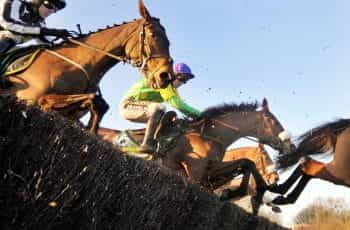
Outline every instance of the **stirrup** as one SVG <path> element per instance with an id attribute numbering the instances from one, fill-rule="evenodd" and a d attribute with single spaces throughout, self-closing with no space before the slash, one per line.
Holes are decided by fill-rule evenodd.
<path id="1" fill-rule="evenodd" d="M 152 154 L 156 151 L 156 147 L 149 145 L 140 145 L 137 149 L 138 152 Z"/>
<path id="2" fill-rule="evenodd" d="M 0 76 L 0 88 L 5 89 L 9 88 L 14 84 L 8 80 L 5 76 Z"/>

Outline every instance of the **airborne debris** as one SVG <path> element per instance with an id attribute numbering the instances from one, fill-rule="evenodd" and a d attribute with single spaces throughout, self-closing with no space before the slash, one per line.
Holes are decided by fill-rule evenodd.
<path id="1" fill-rule="evenodd" d="M 25 118 L 27 118 L 27 115 L 26 111 L 22 111 L 22 116 Z"/>
<path id="2" fill-rule="evenodd" d="M 49 206 L 53 208 L 56 208 L 57 206 L 57 202 L 53 201 L 49 203 Z"/>

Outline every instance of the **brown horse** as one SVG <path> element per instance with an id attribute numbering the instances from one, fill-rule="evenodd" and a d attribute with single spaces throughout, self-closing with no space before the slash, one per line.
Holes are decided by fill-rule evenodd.
<path id="1" fill-rule="evenodd" d="M 81 117 L 89 109 L 93 116 L 90 126 L 90 131 L 96 131 L 101 117 L 95 117 L 101 114 L 95 111 L 94 96 L 98 89 L 98 85 L 101 79 L 108 70 L 121 61 L 130 63 L 139 68 L 153 88 L 165 88 L 172 79 L 172 60 L 169 53 L 169 42 L 164 27 L 160 24 L 159 19 L 151 17 L 142 0 L 139 0 L 139 10 L 142 18 L 131 22 L 118 25 L 80 36 L 76 39 L 70 39 L 49 49 L 43 50 L 27 70 L 18 74 L 12 75 L 8 78 L 14 85 L 7 89 L 0 89 L 0 96 L 16 95 L 19 100 L 23 100 L 30 104 L 39 104 L 46 110 L 57 110 L 66 116 L 76 119 Z"/>
<path id="2" fill-rule="evenodd" d="M 317 178 L 335 183 L 335 184 L 350 187 L 350 119 L 340 119 L 340 120 L 323 125 L 312 129 L 300 137 L 301 141 L 297 148 L 295 153 L 280 155 L 277 162 L 280 169 L 285 169 L 297 163 L 301 159 L 303 159 L 302 163 L 297 167 L 289 178 L 282 184 L 277 186 L 273 186 L 270 191 L 281 194 L 285 194 L 298 179 L 301 178 L 297 185 L 286 197 L 280 196 L 276 198 L 271 202 L 274 204 L 290 204 L 295 202 L 309 181 L 313 178 Z M 308 157 L 310 155 L 332 151 L 334 155 L 334 159 L 329 163 L 325 163 L 319 162 Z"/>
<path id="3" fill-rule="evenodd" d="M 188 123 L 186 128 L 181 129 L 182 131 L 174 140 L 173 147 L 159 153 L 161 164 L 182 175 L 190 179 L 203 185 L 211 190 L 216 189 L 229 181 L 239 174 L 244 174 L 242 184 L 242 186 L 248 182 L 251 174 L 257 183 L 257 189 L 265 188 L 266 184 L 256 168 L 254 162 L 246 158 L 233 161 L 222 162 L 226 148 L 241 137 L 251 136 L 256 138 L 262 143 L 267 144 L 274 148 L 283 152 L 291 152 L 294 146 L 290 140 L 285 134 L 285 130 L 277 119 L 269 110 L 267 100 L 263 99 L 262 111 L 257 111 L 258 103 L 233 105 L 225 104 L 221 106 L 210 108 L 204 111 L 199 119 Z M 110 132 L 104 128 L 97 133 L 104 139 L 113 142 L 120 133 L 119 131 Z M 228 192 L 220 198 L 226 200 L 238 196 L 244 195 L 248 192 L 243 189 Z M 159 132 L 159 136 L 165 136 L 170 132 L 167 127 L 163 127 Z M 256 204 L 261 202 L 258 198 Z M 253 213 L 257 213 L 256 208 Z M 258 207 L 257 204 L 252 207 Z"/>

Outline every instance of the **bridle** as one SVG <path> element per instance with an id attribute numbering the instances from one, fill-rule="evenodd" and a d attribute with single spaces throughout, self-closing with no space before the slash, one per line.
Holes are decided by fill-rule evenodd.
<path id="1" fill-rule="evenodd" d="M 145 28 L 147 25 L 147 21 L 143 21 L 141 24 L 141 29 L 139 33 L 139 41 L 134 44 L 131 48 L 129 52 L 130 53 L 136 48 L 139 43 L 140 47 L 139 52 L 139 56 L 138 60 L 133 60 L 129 57 L 125 57 L 128 63 L 137 68 L 142 72 L 145 72 L 147 69 L 147 64 L 150 60 L 158 58 L 163 58 L 167 59 L 169 63 L 173 63 L 173 59 L 170 56 L 158 54 L 152 54 L 150 49 L 149 48 L 150 52 L 146 52 L 147 39 L 146 35 Z M 158 67 L 148 74 L 154 78 L 155 78 L 154 73 L 158 71 L 159 69 Z M 136 32 L 138 31 L 138 27 L 135 31 Z M 133 34 L 132 32 L 130 36 Z"/>
<path id="2" fill-rule="evenodd" d="M 150 51 L 150 54 L 147 54 L 146 49 L 145 50 L 147 42 L 145 28 L 147 24 L 145 23 L 147 22 L 144 22 L 140 25 L 142 26 L 141 29 L 139 39 L 140 48 L 139 55 L 139 60 L 135 61 L 132 61 L 131 58 L 128 58 L 130 64 L 135 67 L 140 68 L 141 71 L 143 71 L 147 70 L 147 62 L 152 59 L 161 58 L 166 58 L 171 63 L 173 62 L 172 58 L 168 56 L 159 54 L 152 54 Z M 135 44 L 130 51 L 131 52 L 137 45 L 138 44 Z M 153 70 L 152 75 L 154 72 Z"/>

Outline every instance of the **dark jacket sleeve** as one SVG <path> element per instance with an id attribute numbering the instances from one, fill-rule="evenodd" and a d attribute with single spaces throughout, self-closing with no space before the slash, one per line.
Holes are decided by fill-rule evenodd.
<path id="1" fill-rule="evenodd" d="M 39 26 L 33 26 L 27 25 L 23 22 L 20 19 L 20 10 L 24 3 L 20 0 L 4 0 L 0 1 L 0 26 L 5 30 L 7 30 L 16 33 L 26 35 L 39 35 L 40 33 L 41 27 Z"/>

